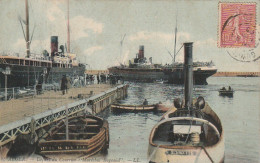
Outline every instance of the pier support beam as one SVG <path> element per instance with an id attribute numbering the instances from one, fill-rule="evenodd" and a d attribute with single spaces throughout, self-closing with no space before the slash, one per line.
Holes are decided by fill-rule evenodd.
<path id="1" fill-rule="evenodd" d="M 116 87 L 113 91 L 107 92 L 105 92 L 98 97 L 95 97 L 94 95 L 93 99 L 89 100 L 88 106 L 89 105 L 90 105 L 92 109 L 92 114 L 94 114 L 94 115 L 101 112 L 109 106 L 116 100 L 120 100 L 125 98 L 127 95 L 127 93 L 128 85 L 122 85 L 124 86 Z"/>

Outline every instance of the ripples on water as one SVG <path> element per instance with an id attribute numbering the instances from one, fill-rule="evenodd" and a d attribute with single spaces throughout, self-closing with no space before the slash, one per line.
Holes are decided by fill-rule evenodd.
<path id="1" fill-rule="evenodd" d="M 225 162 L 259 162 L 260 140 L 259 115 L 260 101 L 260 86 L 259 88 L 260 78 L 223 77 L 212 77 L 208 79 L 209 86 L 196 86 L 194 96 L 196 97 L 203 96 L 208 103 L 221 119 L 225 134 Z M 120 161 L 128 161 L 133 162 L 135 161 L 146 162 L 147 160 L 148 141 L 150 132 L 152 128 L 159 120 L 162 114 L 144 113 L 128 113 L 117 115 L 115 115 L 109 111 L 107 111 L 106 117 L 109 123 L 110 133 L 110 147 L 106 156 L 105 159 L 120 159 Z M 171 105 L 174 98 L 179 97 L 183 98 L 183 86 L 179 85 L 166 84 L 136 83 L 130 83 L 130 86 L 128 90 L 128 97 L 120 102 L 127 104 L 141 104 L 146 98 L 150 104 L 158 103 L 160 101 L 167 105 Z M 224 86 L 228 86 L 230 85 L 235 91 L 233 98 L 219 96 L 218 89 Z"/>

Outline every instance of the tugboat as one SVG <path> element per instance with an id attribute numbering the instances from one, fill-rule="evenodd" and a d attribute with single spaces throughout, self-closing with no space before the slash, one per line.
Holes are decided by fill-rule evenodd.
<path id="1" fill-rule="evenodd" d="M 148 160 L 150 163 L 173 162 L 224 162 L 224 131 L 220 119 L 207 103 L 205 101 L 203 97 L 199 97 L 194 101 L 192 97 L 193 93 L 193 87 L 192 54 L 192 43 L 184 43 L 184 65 L 185 79 L 184 98 L 185 96 L 184 103 L 179 99 L 174 99 L 174 107 L 164 114 L 160 121 L 155 125 L 150 134 L 148 152 Z"/>

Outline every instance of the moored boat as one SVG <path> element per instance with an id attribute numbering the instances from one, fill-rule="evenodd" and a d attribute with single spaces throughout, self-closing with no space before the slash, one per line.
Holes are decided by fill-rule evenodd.
<path id="1" fill-rule="evenodd" d="M 183 72 L 184 63 L 176 62 L 175 59 L 178 53 L 183 46 L 176 53 L 177 30 L 177 16 L 176 18 L 175 37 L 174 52 L 173 56 L 168 50 L 168 52 L 173 59 L 171 64 L 161 65 L 163 64 L 153 64 L 151 56 L 148 61 L 144 55 L 144 47 L 142 44 L 139 48 L 139 52 L 133 60 L 129 60 L 129 66 L 125 65 L 115 66 L 108 68 L 109 72 L 113 74 L 117 74 L 122 77 L 123 81 L 142 82 L 153 82 L 157 83 L 158 80 L 162 80 L 164 84 L 165 82 L 173 84 L 184 84 L 184 70 Z M 193 64 L 194 80 L 194 84 L 199 85 L 207 85 L 207 78 L 211 76 L 217 72 L 217 69 L 212 61 L 210 62 L 194 62 Z"/>
<path id="2" fill-rule="evenodd" d="M 152 163 L 157 162 L 224 162 L 224 131 L 220 120 L 218 116 L 205 101 L 203 97 L 198 97 L 197 100 L 193 100 L 192 95 L 193 83 L 192 60 L 192 43 L 184 43 L 185 63 L 185 84 L 184 95 L 185 99 L 183 104 L 179 98 L 174 100 L 174 107 L 164 114 L 160 121 L 154 126 L 150 134 L 148 152 L 148 161 Z"/>
<path id="3" fill-rule="evenodd" d="M 136 113 L 137 112 L 153 112 L 157 111 L 157 107 L 156 103 L 155 105 L 133 105 L 117 104 L 112 104 L 111 107 L 112 111 L 117 113 L 130 112 Z"/>
<path id="4" fill-rule="evenodd" d="M 68 118 L 68 127 L 66 130 L 66 122 L 62 120 L 56 125 L 47 133 L 44 135 L 43 139 L 39 141 L 40 154 L 48 158 L 54 159 L 67 157 L 70 158 L 87 158 L 99 152 L 106 151 L 109 147 L 109 129 L 108 122 L 99 117 L 90 115 L 80 116 Z"/>
<path id="5" fill-rule="evenodd" d="M 70 38 L 68 40 L 66 49 L 63 44 L 58 48 L 58 36 L 51 36 L 51 49 L 50 53 L 45 49 L 42 54 L 37 54 L 31 53 L 30 47 L 32 42 L 31 38 L 29 34 L 29 13 L 28 0 L 25 0 L 25 9 L 26 13 L 25 27 L 25 31 L 23 31 L 25 35 L 26 47 L 26 55 L 19 53 L 0 53 L 0 89 L 5 87 L 5 72 L 10 69 L 10 73 L 6 77 L 8 81 L 6 84 L 7 87 L 22 87 L 39 85 L 46 84 L 60 83 L 62 76 L 65 75 L 68 77 L 83 76 L 85 71 L 85 65 L 78 62 L 76 54 L 70 52 Z M 68 31 L 68 38 L 69 36 L 69 20 L 67 25 Z M 57 51 L 60 47 L 61 51 Z M 24 22 L 20 20 L 21 24 Z M 68 15 L 69 18 L 69 12 Z"/>
<path id="6" fill-rule="evenodd" d="M 167 80 L 167 83 L 176 84 L 183 84 L 184 80 L 183 63 L 179 63 L 175 62 L 172 65 L 153 64 L 151 58 L 148 62 L 145 56 L 144 58 L 144 47 L 142 44 L 139 48 L 139 52 L 136 57 L 132 60 L 134 61 L 129 60 L 129 66 L 124 65 L 109 67 L 108 69 L 110 74 L 116 74 L 120 76 L 121 76 L 124 81 L 137 82 L 157 83 L 157 82 L 161 83 L 165 83 Z M 207 85 L 207 78 L 211 76 L 217 72 L 217 68 L 215 66 L 212 62 L 197 62 L 193 64 L 194 68 L 193 67 L 194 75 L 194 83 L 197 85 Z"/>

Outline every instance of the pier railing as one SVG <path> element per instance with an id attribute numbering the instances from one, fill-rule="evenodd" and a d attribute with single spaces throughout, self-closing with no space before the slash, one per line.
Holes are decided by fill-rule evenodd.
<path id="1" fill-rule="evenodd" d="M 6 88 L 0 88 L 0 101 L 5 101 L 13 99 L 21 98 L 36 95 L 37 93 L 37 91 L 35 86 L 29 86 L 22 88 L 18 87 Z M 48 91 L 51 90 L 55 90 L 55 91 L 59 90 L 57 86 L 53 85 L 45 85 L 42 90 L 42 92 Z"/>
<path id="2" fill-rule="evenodd" d="M 33 105 L 32 111 L 32 115 L 29 115 L 20 120 L 5 124 L 0 127 L 0 147 L 14 140 L 18 135 L 23 134 L 29 134 L 32 130 L 32 126 L 37 130 L 45 126 L 62 119 L 66 117 L 66 110 L 68 110 L 68 116 L 76 115 L 80 113 L 87 112 L 91 114 L 96 114 L 102 111 L 106 108 L 117 99 L 126 98 L 128 85 L 121 85 L 116 87 L 115 87 L 97 95 L 93 95 L 92 97 L 88 98 L 79 98 L 69 102 L 59 107 L 55 107 L 57 104 L 57 102 L 63 102 L 63 99 L 57 99 L 53 105 L 47 104 L 46 101 L 42 102 L 41 104 Z M 43 111 L 37 114 L 33 114 L 38 108 L 42 109 L 43 106 L 41 106 L 44 102 L 46 106 L 49 105 L 47 111 Z M 41 99 L 36 99 L 39 100 Z"/>

